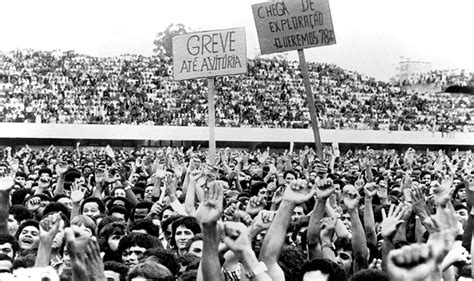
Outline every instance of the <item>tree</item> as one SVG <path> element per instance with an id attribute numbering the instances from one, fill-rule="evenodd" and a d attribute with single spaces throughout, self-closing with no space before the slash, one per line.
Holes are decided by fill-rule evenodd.
<path id="1" fill-rule="evenodd" d="M 174 36 L 188 33 L 191 30 L 183 24 L 169 24 L 165 30 L 158 33 L 156 38 L 153 43 L 154 43 L 155 47 L 153 50 L 156 54 L 161 55 L 165 55 L 171 57 L 172 55 L 172 39 Z"/>

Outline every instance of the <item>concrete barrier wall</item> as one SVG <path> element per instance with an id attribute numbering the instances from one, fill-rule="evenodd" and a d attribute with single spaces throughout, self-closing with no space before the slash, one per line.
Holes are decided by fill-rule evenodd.
<path id="1" fill-rule="evenodd" d="M 0 123 L 0 139 L 14 139 L 18 138 L 31 139 L 79 139 L 102 140 L 163 140 L 186 141 L 207 141 L 209 132 L 207 127 L 186 127 L 152 126 L 116 125 L 84 125 L 62 124 L 39 124 L 17 123 Z M 455 145 L 474 146 L 474 133 L 454 133 L 454 137 L 442 137 L 441 133 L 421 132 L 349 130 L 320 130 L 322 143 L 333 143 L 331 142 L 362 144 L 366 143 L 381 144 L 442 145 Z M 312 131 L 308 129 L 276 129 L 254 128 L 236 128 L 216 127 L 215 132 L 216 141 L 237 142 L 283 142 L 310 143 L 314 141 Z"/>

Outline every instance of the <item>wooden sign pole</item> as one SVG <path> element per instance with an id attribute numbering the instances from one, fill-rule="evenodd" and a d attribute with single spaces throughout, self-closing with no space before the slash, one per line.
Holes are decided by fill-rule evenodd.
<path id="1" fill-rule="evenodd" d="M 208 90 L 208 117 L 209 139 L 209 159 L 208 159 L 211 165 L 215 165 L 216 148 L 215 133 L 215 100 L 214 98 L 215 94 L 214 77 L 209 77 L 211 78 L 207 78 Z"/>
<path id="2" fill-rule="evenodd" d="M 300 65 L 300 69 L 302 73 L 303 77 L 303 81 L 305 88 L 307 98 L 307 102 L 310 113 L 311 121 L 311 125 L 313 132 L 316 148 L 316 153 L 319 159 L 323 162 L 323 153 L 321 140 L 319 132 L 319 128 L 317 118 L 317 111 L 315 106 L 309 78 L 309 74 L 307 66 L 303 49 L 299 49 L 298 52 Z"/>

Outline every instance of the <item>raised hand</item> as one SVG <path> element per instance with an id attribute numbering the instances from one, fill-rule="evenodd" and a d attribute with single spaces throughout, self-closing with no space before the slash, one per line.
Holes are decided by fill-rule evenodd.
<path id="1" fill-rule="evenodd" d="M 108 171 L 99 169 L 95 171 L 95 178 L 96 184 L 97 184 L 101 185 L 105 183 L 106 173 Z"/>
<path id="2" fill-rule="evenodd" d="M 309 187 L 307 182 L 308 181 L 299 179 L 291 182 L 289 187 L 287 188 L 286 189 L 283 195 L 283 200 L 286 201 L 291 202 L 297 205 L 301 204 L 307 201 L 312 197 L 313 197 L 315 193 L 315 189 L 313 189 Z"/>
<path id="3" fill-rule="evenodd" d="M 246 207 L 246 211 L 251 217 L 255 217 L 260 211 L 264 209 L 266 205 L 266 201 L 265 199 L 261 199 L 257 196 L 254 196 L 249 199 L 249 200 Z"/>
<path id="4" fill-rule="evenodd" d="M 358 190 L 355 186 L 351 185 L 346 185 L 343 189 L 343 201 L 349 210 L 352 210 L 357 209 L 361 197 L 358 192 Z"/>
<path id="5" fill-rule="evenodd" d="M 411 192 L 412 202 L 412 208 L 413 212 L 421 218 L 427 217 L 428 216 L 427 207 L 426 205 L 427 199 L 422 190 L 422 187 L 417 186 L 419 187 L 414 187 Z"/>
<path id="6" fill-rule="evenodd" d="M 334 187 L 333 183 L 331 179 L 324 179 L 315 183 L 315 194 L 319 201 L 320 200 L 325 200 L 331 196 L 334 192 Z"/>
<path id="7" fill-rule="evenodd" d="M 244 224 L 236 222 L 225 222 L 220 224 L 221 234 L 222 239 L 225 244 L 234 252 L 239 255 L 246 251 L 252 251 L 251 244 L 249 237 L 249 233 L 247 228 Z"/>
<path id="8" fill-rule="evenodd" d="M 274 211 L 261 210 L 258 214 L 254 219 L 252 225 L 252 229 L 256 230 L 256 231 L 260 232 L 269 228 L 275 216 L 276 212 Z"/>
<path id="9" fill-rule="evenodd" d="M 203 178 L 203 174 L 201 170 L 196 169 L 196 170 L 191 171 L 191 174 L 190 172 L 189 177 L 190 181 L 192 181 L 196 183 L 202 176 Z"/>
<path id="10" fill-rule="evenodd" d="M 364 185 L 363 190 L 364 188 L 364 195 L 366 199 L 372 199 L 375 194 L 377 193 L 376 184 L 373 182 L 372 182 Z"/>
<path id="11" fill-rule="evenodd" d="M 400 249 L 393 250 L 389 252 L 387 262 L 387 270 L 392 280 L 408 281 L 421 280 L 438 280 L 440 272 L 439 266 L 439 262 L 437 262 L 436 257 L 433 251 L 434 246 L 426 244 L 412 244 L 408 246 L 405 246 Z"/>
<path id="12" fill-rule="evenodd" d="M 66 162 L 62 162 L 62 161 L 58 163 L 55 168 L 55 171 L 58 176 L 61 176 L 65 174 L 68 168 L 68 164 Z"/>
<path id="13" fill-rule="evenodd" d="M 395 205 L 391 205 L 389 209 L 388 216 L 387 215 L 384 208 L 382 208 L 382 222 L 380 226 L 381 228 L 381 233 L 383 237 L 389 237 L 395 233 L 398 228 L 404 221 L 402 220 L 401 219 L 407 207 L 402 204 L 399 204 L 399 205 L 395 207 Z"/>
<path id="14" fill-rule="evenodd" d="M 40 233 L 40 239 L 52 243 L 53 240 L 57 233 L 64 228 L 64 222 L 61 217 L 59 212 L 54 214 L 50 215 L 40 221 L 39 227 Z"/>
<path id="15" fill-rule="evenodd" d="M 5 177 L 0 177 L 0 192 L 10 192 L 14 184 L 14 180 L 13 177 L 7 176 Z"/>
<path id="16" fill-rule="evenodd" d="M 84 199 L 86 190 L 85 187 L 81 186 L 81 185 L 74 182 L 73 182 L 71 186 L 71 196 L 70 194 L 71 199 L 74 204 L 78 204 Z"/>
<path id="17" fill-rule="evenodd" d="M 376 270 L 380 270 L 381 272 L 382 268 L 382 260 L 380 259 L 375 259 L 375 257 L 369 265 L 368 269 Z"/>
<path id="18" fill-rule="evenodd" d="M 198 208 L 196 212 L 196 217 L 203 226 L 216 223 L 220 220 L 223 210 L 223 190 L 226 183 L 222 181 L 214 181 L 209 184 L 209 188 L 204 192 L 204 199 Z"/>
<path id="19" fill-rule="evenodd" d="M 157 167 L 157 169 L 155 173 L 156 177 L 160 179 L 162 179 L 166 176 L 166 172 L 165 168 L 163 164 L 159 164 Z"/>
<path id="20" fill-rule="evenodd" d="M 321 230 L 320 234 L 321 238 L 321 241 L 324 242 L 330 243 L 332 240 L 335 230 L 337 219 L 332 217 L 326 217 L 322 219 L 321 218 L 320 224 Z"/>

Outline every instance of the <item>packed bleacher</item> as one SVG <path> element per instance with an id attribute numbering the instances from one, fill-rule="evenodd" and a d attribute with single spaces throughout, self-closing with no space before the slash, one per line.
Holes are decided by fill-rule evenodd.
<path id="1" fill-rule="evenodd" d="M 93 57 L 72 52 L 20 50 L 0 54 L 0 122 L 9 122 L 91 124 L 125 124 L 179 126 L 207 126 L 207 88 L 204 80 L 194 80 L 179 82 L 172 80 L 171 59 L 167 57 L 130 55 L 105 58 Z M 310 63 L 308 68 L 319 114 L 320 128 L 328 129 L 392 130 L 446 132 L 462 131 L 469 132 L 474 131 L 473 112 L 473 96 L 438 93 L 413 93 L 405 91 L 403 86 L 377 81 L 364 75 L 329 64 Z M 216 126 L 227 127 L 308 128 L 310 120 L 301 76 L 296 62 L 256 59 L 248 60 L 248 74 L 216 79 Z M 428 83 L 442 83 L 446 86 L 456 83 L 467 83 L 467 75 L 458 76 L 432 72 L 426 79 L 422 77 L 418 80 Z"/>
<path id="2" fill-rule="evenodd" d="M 27 146 L 5 147 L 0 150 L 0 280 L 51 280 L 161 280 L 165 281 L 210 280 L 289 280 L 385 281 L 392 280 L 468 280 L 472 274 L 471 260 L 474 219 L 473 157 L 471 151 L 416 151 L 412 148 L 402 151 L 387 149 L 376 151 L 371 149 L 342 151 L 326 146 L 321 157 L 311 148 L 281 152 L 270 149 L 247 151 L 225 148 L 217 150 L 215 166 L 208 162 L 208 152 L 197 148 L 118 149 L 110 147 L 82 147 L 78 142 L 75 147 L 31 148 Z"/>

